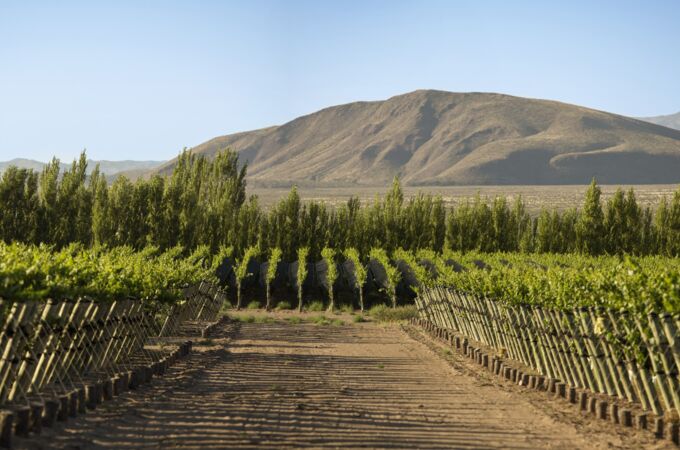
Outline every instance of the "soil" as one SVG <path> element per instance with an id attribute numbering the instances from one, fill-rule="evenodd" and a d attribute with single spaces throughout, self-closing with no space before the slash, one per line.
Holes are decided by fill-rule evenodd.
<path id="1" fill-rule="evenodd" d="M 212 339 L 195 342 L 194 353 L 174 366 L 166 375 L 55 428 L 43 430 L 42 436 L 16 441 L 16 448 L 55 448 L 59 449 L 122 448 L 166 449 L 171 448 L 398 448 L 609 449 L 672 448 L 666 442 L 654 440 L 651 435 L 583 416 L 567 402 L 497 380 L 413 328 L 400 324 L 350 323 L 339 325 L 294 324 L 281 319 L 287 315 L 273 314 L 277 321 L 265 323 L 228 322 L 219 328 Z"/>

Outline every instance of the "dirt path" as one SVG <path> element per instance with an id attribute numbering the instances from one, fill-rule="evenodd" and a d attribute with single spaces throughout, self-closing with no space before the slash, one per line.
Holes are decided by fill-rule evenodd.
<path id="1" fill-rule="evenodd" d="M 477 377 L 462 366 L 456 367 L 438 356 L 422 342 L 413 339 L 397 325 L 384 326 L 368 323 L 339 326 L 320 326 L 309 324 L 281 323 L 234 323 L 225 325 L 209 346 L 197 346 L 197 352 L 173 368 L 170 373 L 135 392 L 129 393 L 53 430 L 45 430 L 40 438 L 19 442 L 18 448 L 269 448 L 291 447 L 370 448 L 565 448 L 662 448 L 664 444 L 655 443 L 649 438 L 585 419 L 573 420 L 556 405 L 554 412 L 546 405 L 558 399 L 541 402 Z"/>

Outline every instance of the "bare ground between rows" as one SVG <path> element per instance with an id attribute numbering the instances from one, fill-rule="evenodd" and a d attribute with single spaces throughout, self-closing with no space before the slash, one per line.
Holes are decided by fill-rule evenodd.
<path id="1" fill-rule="evenodd" d="M 17 442 L 17 448 L 89 449 L 94 448 L 394 448 L 572 448 L 620 449 L 663 448 L 668 444 L 656 442 L 649 436 L 581 416 L 567 405 L 537 393 L 524 391 L 473 369 L 463 358 L 450 354 L 416 330 L 408 327 L 362 323 L 339 326 L 319 326 L 307 323 L 293 324 L 280 320 L 273 323 L 227 323 L 218 329 L 214 338 L 196 343 L 196 352 L 170 370 L 168 374 L 93 411 L 34 438 Z"/>

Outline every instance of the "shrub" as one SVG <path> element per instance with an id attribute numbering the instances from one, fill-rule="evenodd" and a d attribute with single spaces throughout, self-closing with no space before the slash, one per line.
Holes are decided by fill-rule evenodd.
<path id="1" fill-rule="evenodd" d="M 417 310 L 414 305 L 395 307 L 391 308 L 383 304 L 381 305 L 376 305 L 369 310 L 369 315 L 379 322 L 385 322 L 406 321 L 417 316 Z"/>
<path id="2" fill-rule="evenodd" d="M 311 312 L 319 312 L 324 310 L 324 305 L 322 301 L 313 301 L 307 306 L 307 310 Z"/>
<path id="3" fill-rule="evenodd" d="M 327 325 L 331 324 L 331 321 L 323 315 L 318 315 L 320 316 L 315 316 L 310 318 L 311 322 L 317 325 Z"/>
<path id="4" fill-rule="evenodd" d="M 277 304 L 276 309 L 279 310 L 288 310 L 292 309 L 292 305 L 287 301 L 279 301 Z"/>
<path id="5" fill-rule="evenodd" d="M 340 307 L 340 311 L 341 311 L 348 314 L 354 314 L 354 308 L 349 304 L 345 304 Z"/>

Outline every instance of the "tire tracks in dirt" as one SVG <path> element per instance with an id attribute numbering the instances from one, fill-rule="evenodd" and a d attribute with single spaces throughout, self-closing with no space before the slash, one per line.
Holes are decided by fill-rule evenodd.
<path id="1" fill-rule="evenodd" d="M 278 321 L 271 323 L 227 323 L 217 330 L 214 338 L 194 344 L 195 352 L 152 383 L 104 404 L 88 414 L 46 431 L 40 436 L 18 442 L 17 448 L 43 449 L 138 448 L 150 449 L 183 448 L 414 448 L 593 449 L 663 448 L 663 444 L 632 433 L 625 434 L 568 413 L 548 400 L 531 397 L 473 370 L 460 356 L 445 355 L 435 342 L 414 330 L 394 325 L 363 323 L 339 326 L 321 326 Z"/>

